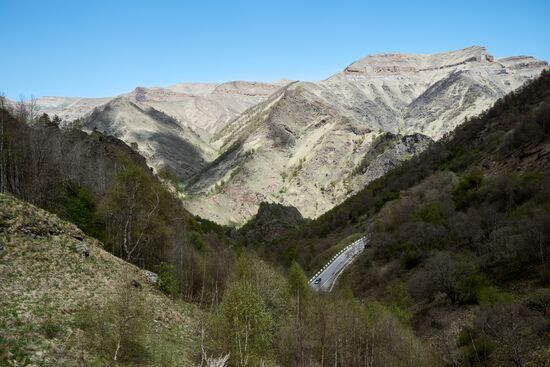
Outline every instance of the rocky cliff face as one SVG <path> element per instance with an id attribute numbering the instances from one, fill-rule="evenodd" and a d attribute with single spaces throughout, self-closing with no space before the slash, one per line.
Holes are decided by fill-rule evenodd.
<path id="1" fill-rule="evenodd" d="M 247 243 L 253 245 L 274 241 L 284 235 L 290 230 L 305 222 L 299 211 L 293 207 L 284 206 L 279 204 L 262 202 L 259 206 L 258 211 L 252 220 L 240 229 L 240 232 Z"/>

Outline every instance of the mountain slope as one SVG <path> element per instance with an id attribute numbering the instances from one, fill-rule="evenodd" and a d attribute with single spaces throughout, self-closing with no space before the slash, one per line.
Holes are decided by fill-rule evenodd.
<path id="1" fill-rule="evenodd" d="M 101 364 L 110 363 L 117 349 L 118 308 L 127 310 L 128 314 L 141 317 L 140 324 L 126 323 L 121 325 L 134 345 L 128 350 L 129 344 L 122 345 L 117 359 L 124 364 L 141 365 L 192 365 L 197 339 L 193 307 L 188 304 L 174 302 L 160 292 L 147 278 L 144 271 L 117 258 L 103 250 L 100 242 L 85 235 L 73 225 L 64 222 L 55 216 L 5 194 L 0 195 L 0 365 L 76 365 L 92 363 Z M 123 302 L 126 296 L 134 302 L 133 307 Z"/>
<path id="2" fill-rule="evenodd" d="M 386 54 L 369 56 L 354 63 L 341 72 L 319 83 L 293 83 L 231 121 L 214 136 L 214 144 L 221 147 L 222 154 L 187 183 L 188 196 L 185 202 L 190 211 L 219 222 L 241 224 L 253 215 L 262 201 L 271 201 L 294 206 L 306 217 L 317 217 L 363 188 L 366 184 L 427 147 L 430 141 L 439 139 L 465 120 L 487 108 L 498 99 L 538 74 L 547 64 L 529 57 L 521 57 L 496 60 L 481 47 L 474 46 L 467 49 L 431 55 Z"/>
<path id="3" fill-rule="evenodd" d="M 545 366 L 550 355 L 550 261 L 550 72 L 546 71 L 538 78 L 496 102 L 493 108 L 461 125 L 449 136 L 431 145 L 427 150 L 371 183 L 366 188 L 315 220 L 289 231 L 279 238 L 256 247 L 268 258 L 287 265 L 297 259 L 311 275 L 318 269 L 321 257 L 329 258 L 341 248 L 338 244 L 356 236 L 369 235 L 369 246 L 339 280 L 341 287 L 370 303 L 383 302 L 414 327 L 417 335 L 433 347 L 447 365 L 513 366 L 518 364 Z"/>
<path id="4" fill-rule="evenodd" d="M 205 165 L 207 161 L 212 159 L 214 151 L 206 144 L 190 129 L 180 125 L 175 119 L 153 108 L 129 101 L 124 98 L 116 98 L 103 106 L 96 108 L 84 122 L 85 129 L 96 130 L 116 137 L 130 144 L 137 143 L 137 149 L 147 160 L 152 167 L 158 169 L 164 166 L 171 168 L 174 173 L 181 177 L 187 177 Z"/>
<path id="5" fill-rule="evenodd" d="M 51 116 L 58 115 L 58 117 L 64 121 L 69 122 L 87 115 L 95 108 L 108 102 L 112 97 L 96 98 L 64 97 L 47 96 L 36 99 L 37 105 L 42 113 L 46 113 Z"/>
<path id="6" fill-rule="evenodd" d="M 82 122 L 84 129 L 96 129 L 107 134 L 114 135 L 129 144 L 137 143 L 138 149 L 147 159 L 148 163 L 156 170 L 166 166 L 181 179 L 185 179 L 199 170 L 216 157 L 216 148 L 209 141 L 211 135 L 224 126 L 227 121 L 249 107 L 261 101 L 273 92 L 279 89 L 279 85 L 251 82 L 232 82 L 223 84 L 179 84 L 166 88 L 148 88 L 138 87 L 133 91 L 115 98 L 103 105 L 95 108 Z"/>

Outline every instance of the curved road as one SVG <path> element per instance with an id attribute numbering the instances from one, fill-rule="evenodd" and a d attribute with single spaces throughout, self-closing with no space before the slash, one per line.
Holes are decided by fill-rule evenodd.
<path id="1" fill-rule="evenodd" d="M 337 254 L 320 270 L 310 279 L 309 284 L 312 289 L 319 291 L 331 291 L 338 277 L 349 264 L 353 262 L 356 257 L 364 250 L 368 242 L 368 238 L 365 236 L 354 242 L 346 247 Z"/>

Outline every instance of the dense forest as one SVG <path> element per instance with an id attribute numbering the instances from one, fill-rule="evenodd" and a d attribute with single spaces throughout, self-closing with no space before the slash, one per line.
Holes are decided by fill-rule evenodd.
<path id="1" fill-rule="evenodd" d="M 168 170 L 154 174 L 135 150 L 118 140 L 96 132 L 86 133 L 75 127 L 59 128 L 56 118 L 35 115 L 32 104 L 0 110 L 0 189 L 52 212 L 80 227 L 85 233 L 102 241 L 107 250 L 124 260 L 159 274 L 159 288 L 175 302 L 192 302 L 201 309 L 200 346 L 196 351 L 197 365 L 227 362 L 231 366 L 283 365 L 288 366 L 545 366 L 550 358 L 550 138 L 550 72 L 497 102 L 493 108 L 465 122 L 454 132 L 314 221 L 304 220 L 296 209 L 263 203 L 257 216 L 239 230 L 220 226 L 189 214 L 174 194 L 173 177 Z M 305 272 L 312 274 L 348 241 L 369 233 L 368 248 L 340 280 L 338 289 L 327 295 L 310 290 Z M 143 350 L 141 357 L 115 359 L 119 365 L 151 365 L 151 359 L 137 338 L 127 338 L 121 350 Z M 138 325 L 133 334 L 148 332 Z M 99 357 L 98 366 L 108 363 Z M 100 349 L 98 355 L 110 355 Z"/>

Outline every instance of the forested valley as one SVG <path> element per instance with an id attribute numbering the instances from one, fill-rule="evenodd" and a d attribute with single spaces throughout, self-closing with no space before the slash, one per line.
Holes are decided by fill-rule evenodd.
<path id="1" fill-rule="evenodd" d="M 315 220 L 305 220 L 291 208 L 265 203 L 256 217 L 239 229 L 221 226 L 187 212 L 178 198 L 178 181 L 168 169 L 153 173 L 136 150 L 117 139 L 95 131 L 84 133 L 78 125 L 59 127 L 57 118 L 38 114 L 32 103 L 8 106 L 3 99 L 0 114 L 0 189 L 3 209 L 0 218 L 1 248 L 17 251 L 14 219 L 26 216 L 15 211 L 21 200 L 46 210 L 71 223 L 117 258 L 158 275 L 154 291 L 162 295 L 162 306 L 174 313 L 181 307 L 189 307 L 189 338 L 172 338 L 161 348 L 155 347 L 151 297 L 135 279 L 124 279 L 116 297 L 107 299 L 105 308 L 86 307 L 82 302 L 66 316 L 71 322 L 48 320 L 44 327 L 27 331 L 18 312 L 8 312 L 8 303 L 1 303 L 0 327 L 18 334 L 0 331 L 0 364 L 25 365 L 33 361 L 33 350 L 26 347 L 32 339 L 50 340 L 41 365 L 58 365 L 61 344 L 63 365 L 183 365 L 177 359 L 166 357 L 188 352 L 191 364 L 217 366 L 546 366 L 550 356 L 550 73 L 545 73 L 499 101 L 491 109 L 459 126 L 455 131 Z M 366 250 L 340 279 L 335 290 L 327 294 L 312 291 L 307 279 L 345 245 L 365 234 L 370 239 Z M 59 233 L 46 227 L 38 235 L 52 239 Z M 83 337 L 74 345 L 67 342 L 75 329 Z M 94 261 L 93 252 L 86 261 Z"/>

